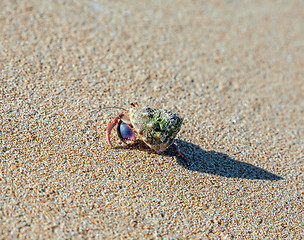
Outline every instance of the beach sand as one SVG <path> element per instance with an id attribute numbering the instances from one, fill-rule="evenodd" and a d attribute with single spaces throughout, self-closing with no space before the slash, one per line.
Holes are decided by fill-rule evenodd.
<path id="1" fill-rule="evenodd" d="M 0 233 L 0 239 L 90 239 L 303 239 L 304 215 L 304 163 L 304 62 L 303 1 L 164 1 L 2 1 L 0 3 Z M 120 142 L 115 130 L 112 135 L 113 149 L 107 144 L 105 134 L 106 126 L 121 110 L 102 108 L 114 106 L 129 108 L 131 102 L 156 108 L 165 108 L 184 116 L 184 122 L 175 142 L 191 161 L 189 168 L 170 149 L 158 155 L 140 143 L 127 146 Z"/>

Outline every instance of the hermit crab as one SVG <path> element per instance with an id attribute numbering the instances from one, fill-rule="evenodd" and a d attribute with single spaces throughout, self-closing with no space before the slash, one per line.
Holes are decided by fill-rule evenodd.
<path id="1" fill-rule="evenodd" d="M 177 114 L 176 114 L 164 109 L 153 109 L 149 107 L 139 107 L 137 103 L 131 103 L 131 107 L 128 111 L 122 108 L 124 112 L 117 115 L 108 125 L 106 131 L 107 142 L 111 145 L 110 136 L 112 130 L 117 124 L 117 132 L 119 137 L 122 142 L 127 143 L 126 140 L 135 140 L 135 133 L 138 138 L 142 140 L 145 144 L 158 153 L 165 151 L 168 147 L 172 147 L 173 150 L 179 155 L 180 155 L 187 165 L 190 164 L 189 160 L 178 148 L 173 142 L 174 138 L 180 130 L 183 120 L 183 118 Z"/>

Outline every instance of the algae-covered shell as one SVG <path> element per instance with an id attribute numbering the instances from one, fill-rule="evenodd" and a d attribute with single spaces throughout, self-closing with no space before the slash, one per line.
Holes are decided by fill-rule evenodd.
<path id="1" fill-rule="evenodd" d="M 130 120 L 135 130 L 146 144 L 157 152 L 163 152 L 172 144 L 175 137 L 180 130 L 183 120 L 183 118 L 177 114 L 176 114 L 164 109 L 152 109 L 148 107 L 135 107 L 130 109 Z"/>

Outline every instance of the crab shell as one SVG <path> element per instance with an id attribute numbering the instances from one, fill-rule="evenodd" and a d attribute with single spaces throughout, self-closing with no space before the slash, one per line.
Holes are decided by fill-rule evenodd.
<path id="1" fill-rule="evenodd" d="M 183 118 L 177 114 L 176 114 L 164 109 L 152 109 L 148 107 L 134 107 L 129 109 L 129 115 L 130 121 L 134 129 L 139 135 L 140 137 L 149 147 L 157 152 L 163 152 L 172 144 L 175 137 L 180 130 L 183 120 Z"/>

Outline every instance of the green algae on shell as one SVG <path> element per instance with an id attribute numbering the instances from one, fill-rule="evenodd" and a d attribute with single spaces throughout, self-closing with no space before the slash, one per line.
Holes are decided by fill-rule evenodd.
<path id="1" fill-rule="evenodd" d="M 130 120 L 133 126 L 136 131 L 141 137 L 144 142 L 151 148 L 158 152 L 163 152 L 172 144 L 175 137 L 180 130 L 183 120 L 183 118 L 177 114 L 164 109 L 152 109 L 148 107 L 136 107 L 130 109 Z"/>

